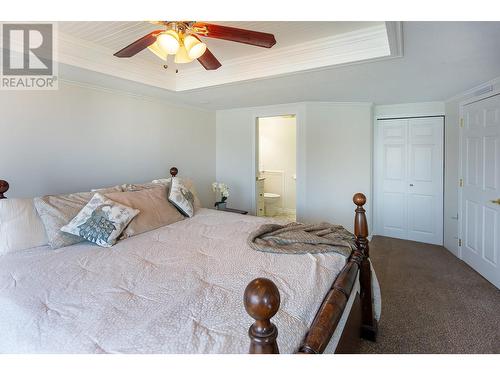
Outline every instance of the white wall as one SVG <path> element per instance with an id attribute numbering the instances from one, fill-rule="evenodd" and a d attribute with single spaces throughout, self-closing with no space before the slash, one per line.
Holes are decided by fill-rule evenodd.
<path id="1" fill-rule="evenodd" d="M 267 177 L 264 183 L 264 192 L 281 194 L 281 208 L 288 211 L 296 209 L 296 182 L 294 178 L 296 174 L 296 121 L 294 117 L 265 117 L 259 119 L 259 128 L 258 132 L 259 136 L 259 171 L 265 171 L 280 172 L 279 174 L 273 173 Z"/>
<path id="2" fill-rule="evenodd" d="M 353 193 L 362 191 L 368 196 L 367 210 L 369 219 L 371 215 L 372 118 L 372 105 L 365 103 L 302 103 L 271 107 L 258 107 L 217 111 L 216 170 L 217 180 L 225 182 L 231 187 L 230 206 L 254 211 L 255 134 L 256 118 L 261 116 L 297 113 L 297 200 L 298 220 L 311 222 L 325 220 L 340 224 L 352 230 L 355 206 L 352 202 Z"/>
<path id="3" fill-rule="evenodd" d="M 45 194 L 83 191 L 93 188 L 128 182 L 141 182 L 168 175 L 169 168 L 174 165 L 180 168 L 180 175 L 193 177 L 203 203 L 208 206 L 213 201 L 210 186 L 215 177 L 215 112 L 185 107 L 177 107 L 159 99 L 133 96 L 120 91 L 113 91 L 91 86 L 60 82 L 58 91 L 0 91 L 0 178 L 9 181 L 11 188 L 8 193 L 9 197 L 28 197 Z"/>

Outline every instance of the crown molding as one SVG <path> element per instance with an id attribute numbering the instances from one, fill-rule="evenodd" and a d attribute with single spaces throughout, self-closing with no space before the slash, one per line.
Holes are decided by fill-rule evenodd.
<path id="1" fill-rule="evenodd" d="M 197 67 L 185 70 L 178 74 L 177 91 L 190 90 L 205 87 L 277 76 L 308 70 L 313 70 L 341 64 L 346 64 L 383 57 L 392 57 L 388 40 L 386 27 L 384 23 L 383 25 L 371 27 L 331 37 L 322 38 L 307 42 L 287 47 L 273 49 L 249 56 L 233 59 L 223 62 L 223 69 L 209 72 Z"/>
<path id="2" fill-rule="evenodd" d="M 267 78 L 307 71 L 318 70 L 341 64 L 346 65 L 369 61 L 403 56 L 402 22 L 387 22 L 383 24 L 329 37 L 317 39 L 291 46 L 266 50 L 252 55 L 240 57 L 224 61 L 221 70 L 207 71 L 197 64 L 193 64 L 178 73 L 161 68 L 161 60 L 156 64 L 138 55 L 128 59 L 115 58 L 111 49 L 59 32 L 57 60 L 62 63 L 172 91 L 185 91 L 226 84 Z"/>
<path id="3" fill-rule="evenodd" d="M 492 90 L 495 90 L 496 86 L 500 86 L 500 77 L 496 77 L 496 78 L 475 86 L 463 92 L 457 94 L 445 100 L 446 103 L 458 100 L 465 100 L 472 97 L 476 96 L 480 97 L 482 95 L 477 95 L 476 93 L 490 86 L 492 87 Z"/>

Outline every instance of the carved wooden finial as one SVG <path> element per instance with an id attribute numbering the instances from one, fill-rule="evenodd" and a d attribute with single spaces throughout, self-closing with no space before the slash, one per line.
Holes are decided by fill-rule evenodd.
<path id="1" fill-rule="evenodd" d="M 358 239 L 362 238 L 366 238 L 368 235 L 368 228 L 365 210 L 363 206 L 366 202 L 366 196 L 361 193 L 356 193 L 353 197 L 353 202 L 357 207 L 355 211 L 354 233 Z"/>
<path id="2" fill-rule="evenodd" d="M 9 186 L 8 182 L 4 180 L 0 180 L 0 199 L 5 199 L 4 193 L 5 193 L 9 190 Z"/>
<path id="3" fill-rule="evenodd" d="M 280 294 L 278 289 L 272 281 L 266 278 L 257 278 L 250 282 L 246 288 L 244 294 L 244 303 L 247 313 L 257 321 L 249 328 L 249 335 L 251 342 L 249 352 L 251 354 L 279 354 L 278 346 L 276 341 L 278 333 L 276 326 L 270 320 L 278 311 L 280 303 Z"/>
<path id="4" fill-rule="evenodd" d="M 178 169 L 177 167 L 173 167 L 171 168 L 170 169 L 170 173 L 172 177 L 176 177 L 176 176 L 178 173 Z"/>
<path id="5" fill-rule="evenodd" d="M 366 202 L 366 197 L 364 194 L 360 193 L 356 193 L 353 197 L 353 202 L 358 206 L 363 206 Z"/>

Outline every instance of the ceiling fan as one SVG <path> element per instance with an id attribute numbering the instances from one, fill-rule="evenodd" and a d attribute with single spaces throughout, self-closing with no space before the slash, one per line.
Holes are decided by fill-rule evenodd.
<path id="1" fill-rule="evenodd" d="M 277 43 L 273 34 L 272 34 L 201 22 L 187 21 L 158 21 L 153 24 L 161 25 L 165 28 L 153 31 L 115 53 L 114 56 L 125 58 L 131 57 L 143 50 L 147 48 L 163 60 L 167 60 L 168 55 L 175 55 L 174 61 L 179 64 L 192 62 L 196 58 L 206 70 L 216 70 L 222 65 L 201 40 L 200 37 L 215 38 L 267 48 L 270 48 Z"/>

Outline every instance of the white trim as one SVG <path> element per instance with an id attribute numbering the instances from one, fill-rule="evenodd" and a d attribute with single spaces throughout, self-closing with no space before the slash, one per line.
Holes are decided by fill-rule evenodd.
<path id="1" fill-rule="evenodd" d="M 449 102 L 462 99 L 470 96 L 474 96 L 474 92 L 475 93 L 489 86 L 493 86 L 493 87 L 499 84 L 500 84 L 500 77 L 497 77 L 493 79 L 483 83 L 461 93 L 457 94 L 450 98 L 446 100 L 445 101 L 445 102 Z"/>
<path id="2" fill-rule="evenodd" d="M 404 39 L 403 30 L 403 26 L 402 22 L 398 21 L 389 21 L 385 22 L 387 31 L 387 35 L 389 43 L 392 58 L 393 57 L 402 57 L 404 53 L 403 48 L 403 37 Z"/>

